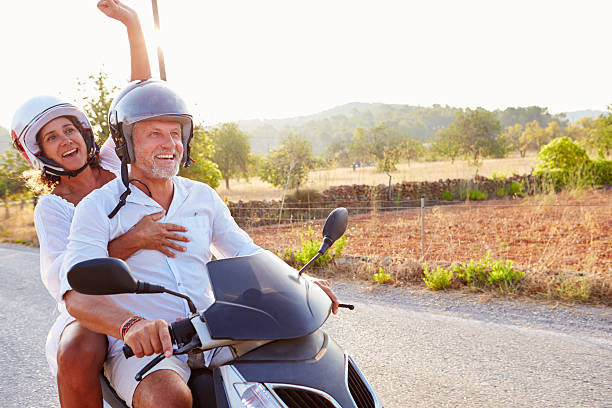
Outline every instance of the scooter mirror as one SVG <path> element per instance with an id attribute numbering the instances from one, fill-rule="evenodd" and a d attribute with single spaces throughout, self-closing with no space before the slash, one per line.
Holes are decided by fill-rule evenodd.
<path id="1" fill-rule="evenodd" d="M 138 291 L 138 283 L 133 277 L 127 264 L 122 260 L 115 258 L 97 258 L 78 263 L 71 268 L 68 272 L 68 280 L 73 289 L 81 293 L 91 295 L 108 295 L 124 293 L 134 293 Z"/>
<path id="2" fill-rule="evenodd" d="M 302 267 L 298 273 L 299 277 L 306 268 L 310 266 L 311 264 L 328 250 L 334 242 L 342 236 L 346 230 L 348 219 L 348 211 L 344 207 L 339 207 L 332 211 L 327 218 L 323 230 L 323 241 L 316 255 L 312 258 Z"/>
<path id="3" fill-rule="evenodd" d="M 348 216 L 348 211 L 344 207 L 340 207 L 333 210 L 329 215 L 325 223 L 323 230 L 323 235 L 324 239 L 327 238 L 334 242 L 342 236 L 346 230 L 347 226 Z"/>

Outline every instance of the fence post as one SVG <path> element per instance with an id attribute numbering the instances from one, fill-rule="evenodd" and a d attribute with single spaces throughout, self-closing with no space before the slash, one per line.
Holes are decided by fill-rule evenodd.
<path id="1" fill-rule="evenodd" d="M 425 261 L 425 227 L 424 208 L 424 204 L 425 200 L 423 195 L 421 198 L 421 244 L 422 254 L 421 261 Z"/>

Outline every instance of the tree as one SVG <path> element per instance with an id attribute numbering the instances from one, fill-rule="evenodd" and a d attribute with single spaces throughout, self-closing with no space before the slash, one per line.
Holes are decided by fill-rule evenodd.
<path id="1" fill-rule="evenodd" d="M 545 142 L 551 141 L 559 137 L 565 136 L 565 134 L 564 130 L 560 127 L 559 123 L 555 121 L 551 121 L 548 125 L 545 130 Z"/>
<path id="2" fill-rule="evenodd" d="M 247 176 L 250 177 L 255 177 L 259 175 L 260 171 L 261 168 L 265 160 L 264 157 L 252 153 L 250 154 L 249 154 L 247 170 Z"/>
<path id="3" fill-rule="evenodd" d="M 376 159 L 376 165 L 377 171 L 387 173 L 388 176 L 391 177 L 389 173 L 396 170 L 396 165 L 401 157 L 402 153 L 402 140 L 397 133 L 391 130 L 384 124 L 380 124 L 366 130 L 366 139 L 364 147 L 366 152 L 372 157 Z"/>
<path id="4" fill-rule="evenodd" d="M 503 134 L 503 139 L 504 137 L 509 145 L 510 151 L 518 150 L 521 156 L 521 157 L 525 157 L 526 150 L 521 147 L 520 138 L 523 131 L 523 126 L 518 123 L 512 126 L 507 126 Z"/>
<path id="5" fill-rule="evenodd" d="M 609 156 L 612 151 L 612 105 L 607 109 L 611 112 L 607 114 L 601 115 L 595 120 L 595 126 L 593 131 L 591 134 L 591 144 L 592 148 L 597 150 L 599 157 L 603 159 L 604 157 Z"/>
<path id="6" fill-rule="evenodd" d="M 369 160 L 371 155 L 366 148 L 366 129 L 362 127 L 356 127 L 353 132 L 353 136 L 350 143 L 348 150 L 349 150 L 349 155 L 355 163 L 356 162 L 363 163 Z"/>
<path id="7" fill-rule="evenodd" d="M 5 217 L 8 217 L 8 202 L 10 197 L 23 193 L 26 191 L 22 178 L 22 173 L 29 167 L 21 155 L 15 151 L 7 150 L 4 154 L 0 154 L 0 193 L 5 204 Z"/>
<path id="8" fill-rule="evenodd" d="M 355 149 L 363 149 L 368 156 L 376 159 L 376 167 L 377 171 L 386 173 L 389 178 L 389 199 L 391 199 L 391 172 L 396 170 L 396 165 L 402 156 L 403 150 L 405 146 L 404 140 L 394 131 L 390 129 L 384 124 L 380 124 L 367 129 L 365 132 L 356 132 L 357 138 L 354 138 L 356 144 Z"/>
<path id="9" fill-rule="evenodd" d="M 260 178 L 264 181 L 269 183 L 277 187 L 286 186 L 291 189 L 295 188 L 297 193 L 299 188 L 307 179 L 309 170 L 312 168 L 312 147 L 310 142 L 295 134 L 290 134 L 281 140 L 281 145 L 279 149 L 271 152 L 262 165 L 260 171 Z"/>
<path id="10" fill-rule="evenodd" d="M 407 160 L 409 165 L 411 160 L 415 160 L 422 156 L 425 150 L 423 145 L 420 141 L 410 137 L 405 137 L 400 147 L 401 151 L 401 157 Z"/>
<path id="11" fill-rule="evenodd" d="M 352 162 L 350 152 L 350 139 L 348 140 L 339 138 L 332 141 L 326 148 L 324 156 L 329 166 L 330 165 L 350 166 Z"/>
<path id="12" fill-rule="evenodd" d="M 194 134 L 190 144 L 191 148 L 190 156 L 194 159 L 188 168 L 181 167 L 179 174 L 182 176 L 203 182 L 214 188 L 218 187 L 220 181 L 222 176 L 217 164 L 210 160 L 214 153 L 214 148 L 211 135 L 201 124 L 194 127 Z"/>
<path id="13" fill-rule="evenodd" d="M 456 158 L 460 156 L 461 150 L 460 141 L 459 136 L 455 127 L 449 125 L 448 127 L 441 129 L 435 134 L 432 148 L 435 153 L 451 160 L 451 164 L 453 164 Z"/>
<path id="14" fill-rule="evenodd" d="M 541 128 L 539 122 L 535 121 L 535 120 L 526 124 L 525 129 L 521 135 L 520 140 L 520 150 L 525 151 L 532 149 L 539 151 L 541 147 L 545 144 L 546 138 L 546 134 L 545 130 Z"/>
<path id="15" fill-rule="evenodd" d="M 524 126 L 528 123 L 533 121 L 537 121 L 541 127 L 547 127 L 550 121 L 556 121 L 563 127 L 567 126 L 567 120 L 564 114 L 552 115 L 549 113 L 547 108 L 536 106 L 530 106 L 528 107 L 510 107 L 502 111 L 498 111 L 498 116 L 503 127 L 513 126 L 515 124 L 520 124 Z"/>
<path id="16" fill-rule="evenodd" d="M 110 134 L 108 123 L 108 114 L 112 100 L 111 96 L 119 89 L 115 86 L 107 86 L 108 75 L 101 70 L 95 75 L 90 75 L 87 82 L 78 81 L 79 91 L 83 94 L 82 99 L 84 104 L 83 109 L 92 126 L 96 140 L 101 144 L 107 139 Z M 93 92 L 91 95 L 88 91 L 89 87 L 93 88 Z"/>
<path id="17" fill-rule="evenodd" d="M 468 109 L 459 113 L 451 125 L 455 128 L 458 135 L 461 153 L 471 162 L 476 165 L 482 157 L 486 157 L 492 154 L 497 148 L 497 143 L 496 138 L 500 134 L 501 128 L 500 122 L 494 112 L 490 112 L 482 108 L 473 109 Z"/>
<path id="18" fill-rule="evenodd" d="M 580 143 L 586 145 L 590 144 L 591 132 L 595 129 L 595 124 L 593 118 L 589 117 L 584 117 L 569 125 L 565 130 L 565 134 L 571 139 Z"/>
<path id="19" fill-rule="evenodd" d="M 247 135 L 241 131 L 236 123 L 226 123 L 212 130 L 211 135 L 212 142 L 214 146 L 214 152 L 211 159 L 217 164 L 222 176 L 225 181 L 226 187 L 229 191 L 229 180 L 239 175 L 243 175 L 248 178 L 248 165 L 250 150 L 250 144 Z"/>

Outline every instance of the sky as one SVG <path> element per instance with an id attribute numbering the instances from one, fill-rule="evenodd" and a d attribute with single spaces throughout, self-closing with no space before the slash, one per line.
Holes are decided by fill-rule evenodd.
<path id="1" fill-rule="evenodd" d="M 194 108 L 195 120 L 210 124 L 247 119 L 273 119 L 308 115 L 350 102 L 388 103 L 427 106 L 438 104 L 466 108 L 504 109 L 510 106 L 546 106 L 552 113 L 588 109 L 605 110 L 612 102 L 612 55 L 610 48 L 612 1 L 606 0 L 480 0 L 370 0 L 241 0 L 158 0 L 161 32 L 154 31 L 151 0 L 127 0 L 123 1 L 138 11 L 148 44 L 154 77 L 159 77 L 156 44 L 163 46 L 168 81 Z M 126 32 L 121 24 L 104 16 L 96 7 L 96 0 L 22 0 L 0 2 L 0 41 L 3 60 L 0 70 L 0 125 L 9 129 L 13 113 L 22 102 L 38 94 L 57 95 L 79 103 L 78 81 L 102 70 L 108 74 L 110 83 L 122 87 L 129 81 L 129 51 Z"/>

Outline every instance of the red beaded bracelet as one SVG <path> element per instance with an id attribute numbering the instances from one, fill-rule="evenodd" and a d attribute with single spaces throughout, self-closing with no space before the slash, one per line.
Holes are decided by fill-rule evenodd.
<path id="1" fill-rule="evenodd" d="M 121 334 L 123 340 L 129 329 L 137 322 L 142 320 L 146 320 L 144 317 L 135 315 L 136 316 L 132 316 L 125 321 L 121 327 Z"/>

